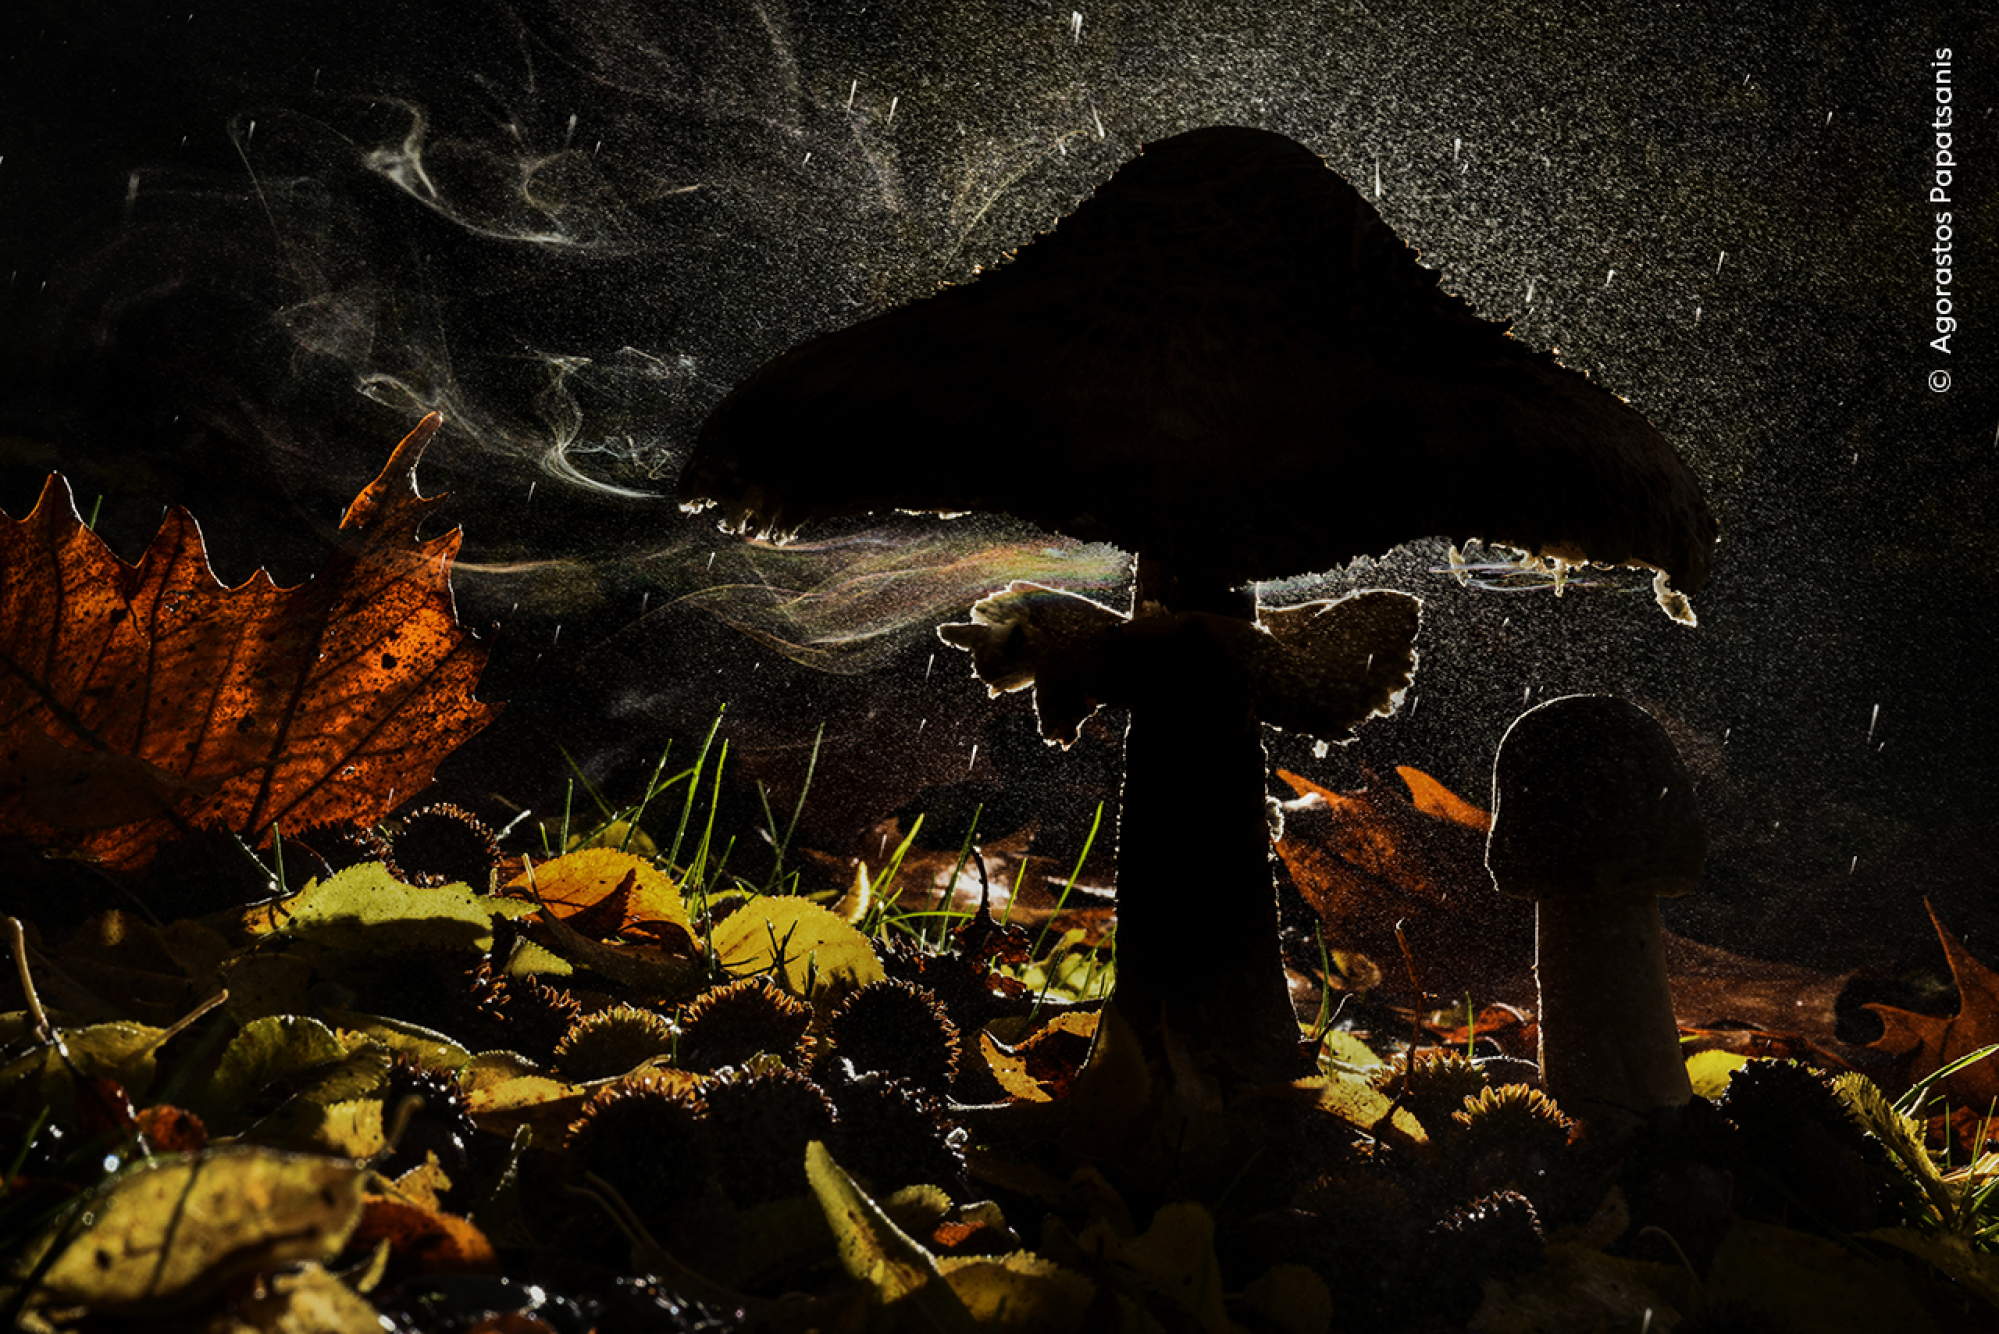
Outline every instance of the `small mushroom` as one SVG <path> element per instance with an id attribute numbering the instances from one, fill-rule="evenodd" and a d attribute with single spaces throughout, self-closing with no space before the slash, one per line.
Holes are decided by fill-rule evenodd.
<path id="1" fill-rule="evenodd" d="M 1692 1098 L 1666 971 L 1658 898 L 1683 896 L 1696 888 L 1708 841 L 1688 772 L 1662 726 L 1640 707 L 1609 695 L 1573 695 L 1547 701 L 1516 718 L 1501 741 L 1494 766 L 1493 813 L 1486 863 L 1498 892 L 1536 903 L 1540 1052 L 1545 1087 L 1564 1111 L 1591 1126 L 1615 1133 L 1660 1108 L 1683 1106 Z"/>
<path id="2" fill-rule="evenodd" d="M 1650 564 L 1669 610 L 1705 581 L 1716 528 L 1695 479 L 1668 443 L 1630 406 L 1450 297 L 1358 193 L 1302 144 L 1266 131 L 1216 126 L 1151 144 L 1050 233 L 975 280 L 795 347 L 752 374 L 710 414 L 679 482 L 683 504 L 720 506 L 727 525 L 780 538 L 815 520 L 886 510 L 1005 512 L 1080 539 L 1110 541 L 1138 555 L 1131 616 L 1019 586 L 981 604 L 971 625 L 945 629 L 995 691 L 1035 685 L 1045 735 L 1064 740 L 1099 702 L 1130 705 L 1118 857 L 1118 1006 L 1142 1035 L 1166 1022 L 1250 1077 L 1295 1074 L 1301 1059 L 1277 944 L 1261 725 L 1268 721 L 1341 742 L 1370 714 L 1390 710 L 1414 668 L 1415 599 L 1392 593 L 1260 616 L 1249 581 L 1325 570 L 1421 536 L 1484 537 L 1558 560 Z"/>

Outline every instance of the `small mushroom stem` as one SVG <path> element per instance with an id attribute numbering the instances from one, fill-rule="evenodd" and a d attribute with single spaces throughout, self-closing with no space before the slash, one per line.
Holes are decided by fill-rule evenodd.
<path id="1" fill-rule="evenodd" d="M 1549 898 L 1537 902 L 1537 979 L 1539 986 L 1540 1056 L 1546 1090 L 1566 1112 L 1590 1124 L 1634 1119 L 1661 1107 L 1686 1105 L 1693 1095 L 1680 1046 L 1664 954 L 1664 939 L 1657 899 L 1649 897 Z"/>
<path id="2" fill-rule="evenodd" d="M 1125 745 L 1125 773 L 1117 851 L 1118 978 L 1113 1003 L 1142 1036 L 1164 1023 L 1217 1053 L 1240 1074 L 1255 1079 L 1291 1077 L 1306 1068 L 1282 967 L 1266 798 L 1267 760 L 1248 682 L 1238 658 L 1194 617 L 1167 619 L 1159 613 L 1196 610 L 1253 619 L 1254 594 L 1182 586 L 1154 563 L 1141 559 L 1130 636 L 1136 681 Z"/>

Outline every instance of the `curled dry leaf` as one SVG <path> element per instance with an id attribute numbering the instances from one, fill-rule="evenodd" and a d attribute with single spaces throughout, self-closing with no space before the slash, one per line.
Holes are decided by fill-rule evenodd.
<path id="1" fill-rule="evenodd" d="M 1907 1062 L 1906 1075 L 1912 1080 L 1921 1078 L 1999 1040 L 1999 975 L 1976 958 L 1930 909 L 1932 922 L 1943 948 L 1961 1001 L 1956 1014 L 1946 1017 L 1924 1015 L 1879 1003 L 1866 1005 L 1884 1022 L 1884 1033 L 1872 1046 Z M 1988 1058 L 1969 1065 L 1942 1082 L 1942 1090 L 1953 1103 L 1983 1110 L 1999 1099 L 1999 1058 Z"/>
<path id="2" fill-rule="evenodd" d="M 213 577 L 195 518 L 176 506 L 136 565 L 123 562 L 79 520 L 66 482 L 54 474 L 27 519 L 0 522 L 0 832 L 117 869 L 143 868 L 162 841 L 185 829 L 218 822 L 250 838 L 330 819 L 372 822 L 428 783 L 439 761 L 493 719 L 498 709 L 471 698 L 487 653 L 456 620 L 448 580 L 460 532 L 418 542 L 416 528 L 437 500 L 417 494 L 415 463 L 442 420 L 433 413 L 400 443 L 381 474 L 357 496 L 341 522 L 340 545 L 317 577 L 282 590 L 262 570 L 231 590 Z"/>

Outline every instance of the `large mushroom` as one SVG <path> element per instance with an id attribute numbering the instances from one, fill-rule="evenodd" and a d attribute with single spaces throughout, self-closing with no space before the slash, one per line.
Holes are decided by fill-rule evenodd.
<path id="1" fill-rule="evenodd" d="M 1004 512 L 1080 539 L 1110 541 L 1138 555 L 1132 616 L 1024 585 L 981 603 L 972 626 L 946 628 L 995 690 L 1035 684 L 1045 734 L 1062 741 L 1098 702 L 1130 706 L 1118 855 L 1118 980 L 1114 1003 L 1143 1035 L 1168 1023 L 1249 1075 L 1293 1072 L 1301 1059 L 1277 947 L 1260 723 L 1268 721 L 1340 742 L 1371 713 L 1388 711 L 1413 670 L 1414 598 L 1378 592 L 1259 618 L 1250 581 L 1324 570 L 1426 535 L 1488 539 L 1556 560 L 1651 565 L 1669 611 L 1705 582 L 1716 529 L 1695 479 L 1671 447 L 1632 407 L 1449 297 L 1368 203 L 1306 147 L 1273 132 L 1217 126 L 1151 144 L 1049 233 L 975 280 L 795 347 L 748 377 L 709 416 L 679 484 L 683 504 L 720 506 L 726 525 L 780 538 L 815 520 L 887 510 Z"/>

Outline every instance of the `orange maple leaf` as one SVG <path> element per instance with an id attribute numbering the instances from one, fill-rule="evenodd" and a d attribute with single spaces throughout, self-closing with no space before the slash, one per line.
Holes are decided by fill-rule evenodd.
<path id="1" fill-rule="evenodd" d="M 1982 963 L 1938 920 L 1926 901 L 1925 905 L 1940 940 L 1961 999 L 1957 1014 L 1946 1017 L 1922 1015 L 1878 1002 L 1865 1005 L 1884 1022 L 1884 1034 L 1871 1046 L 1907 1060 L 1907 1076 L 1913 1081 L 1999 1040 L 1999 975 Z M 1978 1061 L 1942 1082 L 1942 1090 L 1954 1105 L 1967 1106 L 1982 1114 L 1999 1098 L 1999 1056 Z"/>
<path id="2" fill-rule="evenodd" d="M 332 818 L 372 822 L 427 784 L 440 760 L 497 716 L 498 708 L 471 698 L 487 652 L 456 620 L 448 579 L 460 531 L 419 543 L 415 529 L 440 497 L 424 498 L 415 490 L 414 465 L 443 420 L 432 413 L 399 444 L 381 474 L 355 498 L 342 520 L 340 545 L 318 576 L 282 590 L 261 570 L 233 590 L 214 579 L 194 517 L 176 506 L 136 565 L 123 562 L 78 519 L 67 483 L 53 474 L 27 519 L 0 522 L 0 832 L 114 869 L 139 869 L 175 833 L 217 822 L 250 839 Z"/>

